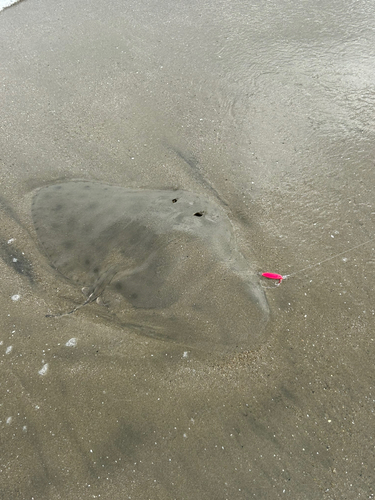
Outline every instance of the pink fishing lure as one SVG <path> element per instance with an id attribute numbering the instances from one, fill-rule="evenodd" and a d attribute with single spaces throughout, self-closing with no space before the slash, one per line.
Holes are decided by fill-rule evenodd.
<path id="1" fill-rule="evenodd" d="M 269 279 L 279 280 L 279 282 L 280 284 L 283 279 L 283 276 L 279 274 L 266 272 L 261 274 L 263 275 L 262 276 Z"/>

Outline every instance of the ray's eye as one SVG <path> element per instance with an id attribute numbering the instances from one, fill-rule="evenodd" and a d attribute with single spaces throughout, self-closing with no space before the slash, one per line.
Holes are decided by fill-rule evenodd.
<path id="1" fill-rule="evenodd" d="M 172 199 L 172 203 L 176 203 L 178 200 L 179 199 L 176 198 Z"/>
<path id="2" fill-rule="evenodd" d="M 194 216 L 198 217 L 202 217 L 204 215 L 204 211 L 200 211 L 195 213 L 194 212 Z"/>

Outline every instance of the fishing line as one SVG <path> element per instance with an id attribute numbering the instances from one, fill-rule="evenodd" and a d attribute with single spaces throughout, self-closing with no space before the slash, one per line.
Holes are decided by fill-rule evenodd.
<path id="1" fill-rule="evenodd" d="M 263 276 L 270 279 L 278 280 L 277 286 L 282 282 L 282 280 L 303 272 L 309 269 L 320 266 L 324 263 L 334 259 L 340 256 L 348 253 L 356 249 L 373 242 L 375 238 L 371 238 L 373 239 L 368 240 L 346 250 L 336 254 L 321 261 L 317 263 L 313 264 L 287 275 L 282 275 L 274 273 L 262 273 L 262 277 Z"/>

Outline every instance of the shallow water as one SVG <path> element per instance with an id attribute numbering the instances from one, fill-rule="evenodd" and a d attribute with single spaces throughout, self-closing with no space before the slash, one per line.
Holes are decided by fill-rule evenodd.
<path id="1" fill-rule="evenodd" d="M 2 114 L 0 188 L 1 216 L 1 385 L 3 392 L 1 407 L 1 498 L 96 498 L 231 498 L 357 499 L 373 497 L 374 331 L 373 283 L 375 246 L 372 242 L 354 249 L 374 236 L 373 109 L 374 10 L 366 1 L 301 2 L 192 2 L 183 5 L 172 2 L 55 2 L 28 0 L 3 11 L 0 17 L 2 82 L 0 100 Z M 276 288 L 270 281 L 262 281 L 272 315 L 257 347 L 228 354 L 198 350 L 139 335 L 131 325 L 118 329 L 94 307 L 62 318 L 46 318 L 45 313 L 82 300 L 80 291 L 52 271 L 48 260 L 41 254 L 31 220 L 32 192 L 42 186 L 77 178 L 108 183 L 132 189 L 183 189 L 208 198 L 223 207 L 234 226 L 238 249 L 257 271 L 292 275 Z M 221 281 L 217 289 L 218 304 L 232 301 L 237 292 L 235 283 Z M 231 331 L 244 319 L 238 308 Z"/>

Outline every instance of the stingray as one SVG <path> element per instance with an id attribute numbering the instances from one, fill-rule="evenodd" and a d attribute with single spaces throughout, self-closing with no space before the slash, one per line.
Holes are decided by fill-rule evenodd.
<path id="1" fill-rule="evenodd" d="M 68 181 L 38 189 L 32 201 L 32 217 L 39 243 L 51 266 L 71 282 L 81 286 L 86 298 L 68 313 L 75 312 L 84 305 L 101 300 L 107 305 L 115 324 L 142 325 L 141 333 L 188 346 L 228 348 L 232 347 L 251 348 L 258 341 L 269 314 L 268 303 L 250 262 L 238 251 L 232 224 L 225 210 L 218 204 L 201 195 L 181 190 L 138 190 L 88 181 Z"/>

